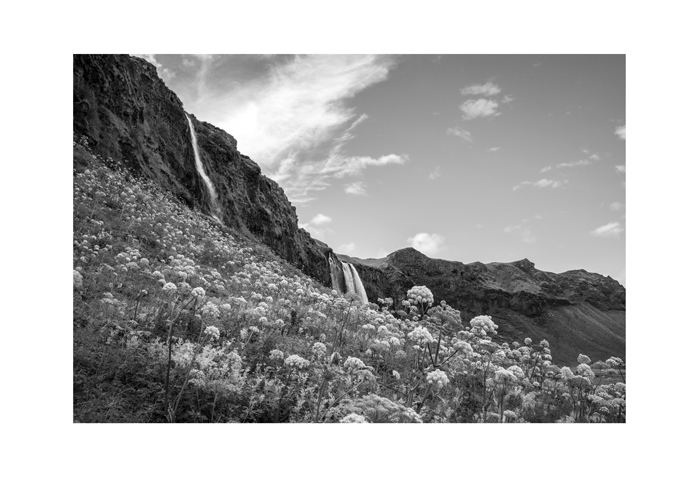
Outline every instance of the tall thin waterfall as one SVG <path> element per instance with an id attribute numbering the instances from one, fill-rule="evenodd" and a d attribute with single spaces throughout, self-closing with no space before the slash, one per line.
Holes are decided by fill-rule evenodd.
<path id="1" fill-rule="evenodd" d="M 356 294 L 360 296 L 362 304 L 367 304 L 368 300 L 364 286 L 360 277 L 355 268 L 353 264 L 349 264 L 350 268 L 351 268 L 354 282 L 355 290 Z"/>
<path id="2" fill-rule="evenodd" d="M 192 123 L 190 117 L 186 114 L 187 119 L 191 136 L 191 142 L 193 147 L 196 164 L 196 168 L 198 173 L 206 185 L 209 195 L 209 205 L 213 216 L 220 221 L 219 215 L 220 211 L 218 204 L 216 191 L 212 182 L 205 172 L 200 156 L 198 146 L 196 134 Z"/>
<path id="3" fill-rule="evenodd" d="M 329 263 L 332 287 L 341 294 L 352 293 L 357 294 L 360 298 L 362 304 L 367 304 L 368 300 L 364 286 L 360 277 L 355 268 L 352 264 L 338 260 L 332 255 L 328 259 Z"/>

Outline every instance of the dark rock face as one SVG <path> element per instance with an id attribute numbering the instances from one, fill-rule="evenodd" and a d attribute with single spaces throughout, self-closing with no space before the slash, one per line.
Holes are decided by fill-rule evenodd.
<path id="1" fill-rule="evenodd" d="M 553 343 L 554 359 L 574 362 L 579 352 L 598 353 L 601 360 L 613 355 L 624 358 L 625 348 L 625 288 L 612 278 L 580 270 L 557 274 L 537 270 L 532 262 L 526 259 L 509 263 L 463 263 L 430 258 L 412 248 L 405 248 L 379 260 L 364 260 L 340 255 L 341 259 L 354 264 L 363 281 L 370 301 L 375 301 L 379 297 L 393 297 L 395 301 L 405 297 L 405 292 L 415 285 L 425 285 L 432 291 L 436 301 L 445 300 L 451 306 L 460 310 L 464 321 L 481 314 L 491 314 L 500 326 L 499 333 L 502 339 L 510 341 L 522 341 L 524 337 L 546 339 Z"/>
<path id="2" fill-rule="evenodd" d="M 437 302 L 443 300 L 461 311 L 465 322 L 479 314 L 491 314 L 500 326 L 499 335 L 503 340 L 520 341 L 525 337 L 550 340 L 555 361 L 573 362 L 580 351 L 596 359 L 606 359 L 611 355 L 625 357 L 625 288 L 611 278 L 580 270 L 557 274 L 540 271 L 527 259 L 510 263 L 463 263 L 429 258 L 411 247 L 394 252 L 384 259 L 366 260 L 338 255 L 343 261 L 353 263 L 361 278 L 370 301 L 390 296 L 397 302 L 404 298 L 407 290 L 416 285 L 424 285 L 431 289 Z M 74 55 L 74 140 L 86 137 L 92 151 L 160 184 L 189 206 L 211 214 L 207 189 L 197 172 L 189 129 L 182 103 L 158 76 L 155 67 L 144 60 L 124 55 Z M 298 227 L 296 212 L 283 191 L 275 182 L 264 176 L 256 163 L 238 151 L 236 139 L 223 130 L 189 115 L 197 136 L 202 163 L 217 192 L 222 223 L 242 233 L 256 238 L 303 272 L 327 286 L 331 285 L 329 257 L 334 254 L 330 248 Z"/>
<path id="3" fill-rule="evenodd" d="M 87 137 L 91 149 L 105 158 L 110 157 L 136 174 L 150 178 L 172 192 L 187 205 L 211 214 L 206 186 L 197 173 L 189 129 L 181 101 L 158 76 L 155 67 L 144 60 L 126 55 L 74 55 L 74 138 Z M 190 116 L 197 136 L 202 162 L 216 189 L 221 209 L 222 221 L 228 226 L 252 235 L 268 246 L 281 257 L 324 284 L 331 285 L 327 258 L 330 248 L 314 239 L 304 230 L 298 228 L 296 212 L 281 188 L 273 181 L 261 174 L 259 166 L 238 151 L 235 138 L 214 126 Z"/>

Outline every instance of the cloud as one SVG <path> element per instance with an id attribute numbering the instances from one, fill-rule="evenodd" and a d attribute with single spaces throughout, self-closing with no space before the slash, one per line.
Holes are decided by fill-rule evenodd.
<path id="1" fill-rule="evenodd" d="M 389 253 L 383 248 L 379 248 L 381 249 L 377 252 L 377 258 L 382 258 L 386 257 Z"/>
<path id="2" fill-rule="evenodd" d="M 618 202 L 614 202 L 609 205 L 609 209 L 612 211 L 619 211 L 626 206 Z"/>
<path id="3" fill-rule="evenodd" d="M 447 130 L 447 134 L 456 136 L 468 142 L 473 142 L 472 136 L 470 132 L 461 128 L 457 127 L 453 127 L 455 128 L 448 128 Z"/>
<path id="4" fill-rule="evenodd" d="M 345 193 L 354 195 L 363 196 L 367 196 L 366 187 L 367 187 L 366 183 L 359 181 L 361 182 L 357 182 L 346 184 L 344 188 Z"/>
<path id="5" fill-rule="evenodd" d="M 546 179 L 541 179 L 535 182 L 524 181 L 517 185 L 513 187 L 513 192 L 523 187 L 528 185 L 540 188 L 547 188 L 545 187 L 557 188 L 562 187 L 566 180 L 563 181 Z"/>
<path id="6" fill-rule="evenodd" d="M 239 150 L 250 157 L 261 166 L 263 172 L 280 183 L 293 203 L 302 204 L 314 200 L 314 192 L 327 188 L 330 184 L 329 179 L 351 174 L 357 174 L 367 167 L 404 163 L 408 157 L 390 152 L 378 157 L 345 155 L 342 148 L 353 138 L 358 125 L 367 119 L 367 115 L 358 115 L 347 102 L 360 92 L 386 79 L 396 63 L 395 58 L 385 55 L 298 55 L 265 57 L 263 61 L 265 68 L 235 87 L 224 92 L 214 84 L 225 79 L 198 75 L 206 84 L 192 101 L 194 111 L 207 111 L 207 120 L 236 136 Z M 210 61 L 201 61 L 200 73 L 205 72 Z"/>
<path id="7" fill-rule="evenodd" d="M 332 138 L 335 132 L 354 117 L 352 110 L 344 102 L 368 87 L 386 79 L 394 63 L 390 58 L 374 55 L 311 55 L 307 56 L 296 56 L 293 60 L 272 66 L 266 75 L 246 83 L 225 98 L 226 118 L 220 123 L 226 131 L 234 132 L 240 149 L 259 163 L 269 166 L 274 166 L 287 157 L 290 151 L 306 150 Z"/>
<path id="8" fill-rule="evenodd" d="M 509 95 L 505 95 L 501 101 L 502 104 L 506 104 L 512 102 L 516 98 Z"/>
<path id="9" fill-rule="evenodd" d="M 436 233 L 432 234 L 426 233 L 419 233 L 414 236 L 407 239 L 408 244 L 417 250 L 427 255 L 435 255 L 444 249 L 445 238 L 441 235 Z"/>
<path id="10" fill-rule="evenodd" d="M 498 106 L 497 102 L 481 98 L 477 100 L 468 100 L 458 107 L 463 111 L 463 120 L 471 120 L 480 117 L 499 116 L 501 114 L 495 110 Z"/>
<path id="11" fill-rule="evenodd" d="M 626 173 L 626 166 L 624 165 L 616 165 L 615 168 L 618 173 Z"/>
<path id="12" fill-rule="evenodd" d="M 602 237 L 609 237 L 618 238 L 620 234 L 624 231 L 619 222 L 611 222 L 607 224 L 602 226 L 601 226 L 590 232 L 590 234 L 595 236 Z"/>
<path id="13" fill-rule="evenodd" d="M 309 232 L 312 236 L 320 239 L 324 239 L 326 233 L 331 233 L 335 232 L 331 229 L 323 227 L 332 222 L 332 218 L 323 214 L 319 213 L 312 218 L 308 223 L 303 223 L 299 224 L 299 227 L 304 229 Z"/>
<path id="14" fill-rule="evenodd" d="M 355 244 L 351 242 L 352 243 L 342 244 L 340 245 L 337 250 L 340 253 L 348 254 L 354 252 L 356 248 Z"/>
<path id="15" fill-rule="evenodd" d="M 314 225 L 319 225 L 326 224 L 332 222 L 332 218 L 327 216 L 320 213 L 319 213 L 311 219 L 311 223 Z"/>
<path id="16" fill-rule="evenodd" d="M 393 164 L 401 165 L 409 161 L 409 156 L 392 154 L 374 158 L 367 156 L 347 156 L 344 152 L 345 144 L 354 138 L 353 130 L 366 119 L 367 115 L 362 115 L 357 119 L 337 138 L 333 141 L 326 159 L 322 162 L 312 161 L 299 161 L 299 155 L 293 154 L 281 162 L 276 173 L 271 175 L 272 179 L 282 184 L 288 197 L 293 203 L 302 204 L 309 202 L 315 199 L 311 194 L 316 191 L 324 190 L 329 186 L 332 179 L 358 175 L 369 166 L 383 166 Z"/>
<path id="17" fill-rule="evenodd" d="M 434 180 L 441 176 L 441 167 L 439 166 L 437 166 L 433 171 L 432 170 L 428 176 L 428 177 L 430 180 Z"/>
<path id="18" fill-rule="evenodd" d="M 625 140 L 626 140 L 626 125 L 624 125 L 616 128 L 615 133 L 620 139 Z"/>
<path id="19" fill-rule="evenodd" d="M 496 152 L 500 150 L 502 148 L 500 147 L 493 147 L 488 149 L 489 152 Z"/>
<path id="20" fill-rule="evenodd" d="M 574 161 L 576 162 L 562 163 L 556 164 L 556 168 L 563 168 L 570 167 L 568 168 L 579 166 L 585 166 L 591 164 L 591 161 L 587 159 L 583 159 L 585 160 Z"/>
<path id="21" fill-rule="evenodd" d="M 586 166 L 601 160 L 601 156 L 598 154 L 586 149 L 582 149 L 582 151 L 588 158 L 576 161 L 568 162 L 564 162 L 560 163 L 553 167 L 551 165 L 543 167 L 540 171 L 540 173 L 544 173 L 553 169 L 554 168 L 571 168 L 581 166 Z"/>
<path id="22" fill-rule="evenodd" d="M 159 76 L 166 82 L 170 80 L 175 77 L 175 72 L 169 69 L 164 67 L 160 62 L 158 62 L 154 54 L 133 54 L 132 56 L 138 57 L 144 59 L 155 66 L 157 70 Z"/>
<path id="23" fill-rule="evenodd" d="M 479 95 L 492 96 L 502 92 L 499 86 L 491 82 L 488 82 L 482 85 L 474 84 L 464 87 L 459 91 L 463 95 Z"/>

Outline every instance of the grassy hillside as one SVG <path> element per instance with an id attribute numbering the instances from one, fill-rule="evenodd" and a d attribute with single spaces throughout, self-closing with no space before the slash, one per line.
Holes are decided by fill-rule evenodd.
<path id="1" fill-rule="evenodd" d="M 361 306 L 356 295 L 339 296 L 279 259 L 268 248 L 182 205 L 166 192 L 147 181 L 132 176 L 91 153 L 83 142 L 74 144 L 74 318 L 74 418 L 76 422 L 372 422 L 619 422 L 625 420 L 625 383 L 606 383 L 605 378 L 625 371 L 617 357 L 594 365 L 583 355 L 574 369 L 552 365 L 549 344 L 524 338 L 522 343 L 496 343 L 497 325 L 487 316 L 480 316 L 463 325 L 458 313 L 424 287 L 413 287 L 400 305 L 387 301 Z"/>

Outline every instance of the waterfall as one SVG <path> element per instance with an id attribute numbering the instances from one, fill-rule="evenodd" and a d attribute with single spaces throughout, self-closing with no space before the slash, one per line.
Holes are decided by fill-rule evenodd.
<path id="1" fill-rule="evenodd" d="M 344 262 L 340 262 L 342 263 L 343 271 L 346 287 L 346 293 L 355 293 L 355 289 L 354 280 L 353 276 L 348 264 Z"/>
<path id="2" fill-rule="evenodd" d="M 332 288 L 342 294 L 343 293 L 343 289 L 342 285 L 344 282 L 342 270 L 342 267 L 338 265 L 338 261 L 333 256 L 329 256 L 329 263 L 331 279 L 332 284 Z"/>
<path id="3" fill-rule="evenodd" d="M 196 168 L 198 173 L 206 185 L 209 195 L 209 207 L 214 218 L 220 221 L 219 214 L 220 211 L 218 206 L 216 190 L 212 182 L 205 172 L 200 156 L 198 147 L 196 134 L 192 123 L 190 117 L 186 114 L 187 119 L 191 136 L 191 142 L 193 147 L 196 164 Z"/>
<path id="4" fill-rule="evenodd" d="M 352 264 L 341 261 L 337 259 L 333 256 L 329 256 L 328 260 L 330 269 L 332 288 L 342 294 L 353 293 L 359 296 L 362 304 L 367 304 L 368 300 L 364 286 L 360 277 L 355 268 Z"/>
<path id="5" fill-rule="evenodd" d="M 355 289 L 355 293 L 359 295 L 361 299 L 362 304 L 367 304 L 368 300 L 364 286 L 361 279 L 354 266 L 354 265 L 350 264 L 350 269 L 351 267 L 354 283 Z"/>

